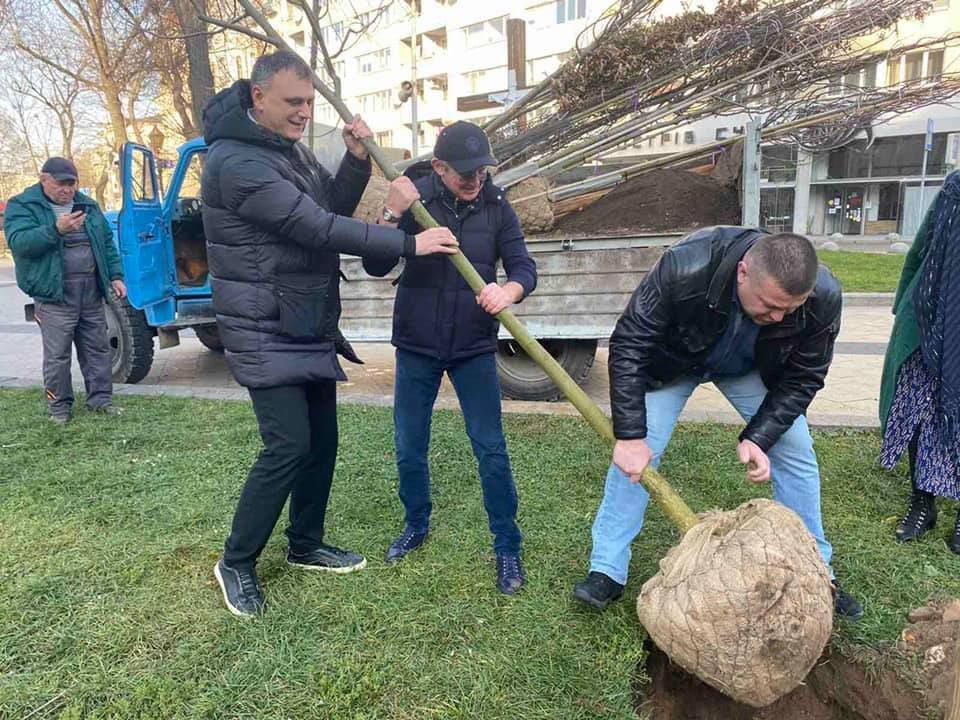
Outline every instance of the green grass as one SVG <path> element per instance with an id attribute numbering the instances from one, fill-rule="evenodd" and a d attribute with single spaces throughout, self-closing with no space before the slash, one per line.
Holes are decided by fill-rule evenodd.
<path id="1" fill-rule="evenodd" d="M 171 718 L 525 718 L 629 718 L 643 635 L 631 601 L 677 535 L 655 509 L 635 548 L 628 598 L 601 615 L 574 606 L 570 586 L 585 573 L 592 518 L 600 498 L 609 450 L 579 418 L 507 417 L 506 427 L 519 488 L 529 585 L 517 598 L 501 597 L 493 586 L 493 561 L 474 463 L 459 414 L 437 412 L 431 456 L 435 487 L 434 529 L 428 544 L 397 567 L 386 567 L 380 559 L 400 520 L 388 409 L 341 407 L 341 453 L 328 520 L 328 540 L 366 552 L 369 569 L 342 578 L 293 571 L 283 563 L 284 537 L 277 531 L 261 559 L 260 572 L 270 607 L 262 620 L 240 622 L 225 611 L 211 571 L 224 539 L 241 483 L 260 443 L 250 407 L 245 403 L 123 397 L 126 414 L 114 419 L 82 412 L 64 429 L 45 422 L 39 390 L 0 393 L 0 718 L 21 718 L 52 700 L 36 717 L 144 719 Z M 942 545 L 950 515 L 931 539 L 900 548 L 890 538 L 908 492 L 904 472 L 886 473 L 876 468 L 877 437 L 873 434 L 818 435 L 826 523 L 837 552 L 836 568 L 848 588 L 865 597 L 868 610 L 861 624 L 839 626 L 840 644 L 883 649 L 898 637 L 905 612 L 933 597 L 960 595 L 960 561 Z M 662 469 L 695 509 L 734 506 L 751 495 L 734 456 L 735 430 L 702 424 L 679 428 Z"/>
<path id="2" fill-rule="evenodd" d="M 819 250 L 818 255 L 820 260 L 836 274 L 846 292 L 895 292 L 904 261 L 905 255 L 855 252 L 831 251 Z"/>

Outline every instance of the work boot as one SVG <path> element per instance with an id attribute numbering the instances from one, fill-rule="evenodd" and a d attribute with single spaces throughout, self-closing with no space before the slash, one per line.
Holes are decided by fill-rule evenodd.
<path id="1" fill-rule="evenodd" d="M 287 561 L 289 565 L 303 569 L 325 571 L 343 575 L 366 567 L 366 559 L 358 553 L 328 545 L 321 545 L 313 550 L 301 552 L 289 547 L 287 555 Z"/>
<path id="2" fill-rule="evenodd" d="M 497 572 L 496 587 L 500 592 L 508 595 L 512 595 L 519 591 L 525 582 L 525 578 L 518 554 L 497 553 L 496 557 L 497 563 Z"/>
<path id="3" fill-rule="evenodd" d="M 573 593 L 575 598 L 599 610 L 603 610 L 611 603 L 621 598 L 624 591 L 624 585 L 618 583 L 608 576 L 600 572 L 590 571 L 586 579 L 576 584 Z"/>
<path id="4" fill-rule="evenodd" d="M 835 607 L 835 615 L 851 621 L 859 620 L 862 616 L 864 611 L 862 604 L 856 598 L 845 591 L 840 587 L 840 583 L 834 579 L 832 585 Z"/>
<path id="5" fill-rule="evenodd" d="M 956 554 L 960 554 L 960 512 L 959 510 L 956 518 L 953 532 L 947 544 L 950 550 Z"/>
<path id="6" fill-rule="evenodd" d="M 392 541 L 385 556 L 385 563 L 392 564 L 397 562 L 406 556 L 410 552 L 423 544 L 428 534 L 427 530 L 418 531 L 407 525 L 399 536 Z"/>
<path id="7" fill-rule="evenodd" d="M 214 573 L 223 594 L 224 601 L 229 611 L 236 616 L 247 619 L 252 618 L 264 612 L 265 602 L 259 587 L 257 576 L 253 569 L 245 570 L 230 567 L 225 565 L 221 558 L 214 567 Z"/>
<path id="8" fill-rule="evenodd" d="M 935 503 L 935 496 L 914 486 L 912 492 L 909 506 L 905 517 L 898 523 L 895 534 L 899 543 L 918 539 L 935 527 L 937 519 L 937 511 Z"/>

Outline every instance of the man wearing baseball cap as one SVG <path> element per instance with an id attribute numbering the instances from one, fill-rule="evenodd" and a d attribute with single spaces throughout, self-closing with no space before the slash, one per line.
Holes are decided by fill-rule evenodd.
<path id="1" fill-rule="evenodd" d="M 502 428 L 499 380 L 495 360 L 498 326 L 495 315 L 529 295 L 537 285 L 536 265 L 528 253 L 517 216 L 502 191 L 488 179 L 489 170 L 497 164 L 482 128 L 461 120 L 442 130 L 435 144 L 432 171 L 427 176 L 391 187 L 380 223 L 398 226 L 410 234 L 419 230 L 409 208 L 419 197 L 434 218 L 457 236 L 462 251 L 487 283 L 477 297 L 447 259 L 438 257 L 406 258 L 395 301 L 392 342 L 396 348 L 394 423 L 400 499 L 405 509 L 405 527 L 385 554 L 387 563 L 395 563 L 426 541 L 432 507 L 428 455 L 432 409 L 444 372 L 449 376 L 456 390 L 478 466 L 484 503 L 494 541 L 497 568 L 496 589 L 506 594 L 515 594 L 526 581 L 520 561 L 521 535 L 516 519 L 518 500 Z M 364 258 L 364 266 L 371 275 L 385 276 L 397 263 Z M 501 285 L 497 283 L 497 263 L 501 261 L 508 280 Z"/>
<path id="2" fill-rule="evenodd" d="M 35 318 L 41 329 L 43 348 L 43 376 L 49 413 L 53 423 L 64 424 L 70 419 L 74 400 L 71 373 L 71 355 L 74 343 L 87 391 L 86 405 L 91 411 L 115 415 L 120 410 L 112 405 L 111 357 L 103 299 L 113 296 L 120 300 L 126 296 L 121 260 L 113 242 L 111 229 L 95 200 L 78 191 L 78 172 L 72 160 L 53 156 L 42 167 L 39 182 L 9 201 L 4 220 L 4 230 L 14 258 L 18 287 L 35 300 Z"/>

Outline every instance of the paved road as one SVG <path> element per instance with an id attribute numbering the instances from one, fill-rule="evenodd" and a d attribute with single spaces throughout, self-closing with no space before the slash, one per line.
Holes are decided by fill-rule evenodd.
<path id="1" fill-rule="evenodd" d="M 807 416 L 813 424 L 823 426 L 873 427 L 877 425 L 877 405 L 884 350 L 893 320 L 887 305 L 855 305 L 848 302 L 834 362 L 825 387 L 817 396 Z M 228 399 L 246 399 L 246 392 L 232 380 L 222 356 L 206 350 L 192 334 L 184 332 L 178 347 L 156 352 L 154 365 L 149 375 L 138 385 L 117 387 L 118 394 L 169 394 Z M 39 385 L 41 376 L 41 343 L 38 327 L 23 320 L 23 304 L 29 300 L 16 288 L 11 263 L 0 257 L 0 386 Z M 357 348 L 366 363 L 363 367 L 346 365 L 349 380 L 338 387 L 343 402 L 391 405 L 393 380 L 393 350 L 388 344 L 361 344 Z M 739 419 L 713 385 L 704 385 L 697 390 L 687 407 L 684 419 L 740 423 Z M 583 387 L 594 401 L 609 411 L 606 349 L 602 347 Z M 546 403 L 506 401 L 506 412 L 577 414 L 566 402 Z M 445 379 L 438 401 L 440 407 L 456 407 L 456 399 L 451 385 Z M 82 378 L 74 361 L 74 379 L 78 382 Z"/>

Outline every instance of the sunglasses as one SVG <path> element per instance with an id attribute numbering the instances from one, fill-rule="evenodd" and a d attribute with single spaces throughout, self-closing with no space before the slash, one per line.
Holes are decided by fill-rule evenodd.
<path id="1" fill-rule="evenodd" d="M 448 165 L 447 167 L 457 175 L 462 181 L 467 182 L 475 179 L 482 182 L 488 175 L 491 168 L 487 166 L 483 166 L 472 171 L 465 172 L 461 172 Z"/>

